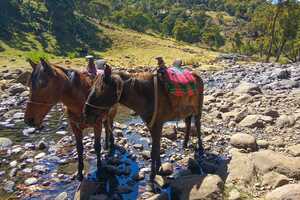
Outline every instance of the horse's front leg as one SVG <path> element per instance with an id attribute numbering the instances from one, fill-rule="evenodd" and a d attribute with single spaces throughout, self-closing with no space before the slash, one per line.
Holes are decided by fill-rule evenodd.
<path id="1" fill-rule="evenodd" d="M 101 140 L 102 124 L 102 120 L 100 120 L 100 122 L 95 126 L 94 127 L 94 147 L 97 158 L 97 175 L 101 174 L 100 173 L 101 163 Z"/>
<path id="2" fill-rule="evenodd" d="M 82 138 L 83 140 L 82 134 L 82 130 L 73 123 L 71 123 L 71 127 L 75 136 L 76 141 L 76 145 L 78 157 L 78 168 L 77 179 L 80 181 L 84 180 L 83 179 L 83 171 L 84 167 L 83 156 L 83 145 Z"/>
<path id="3" fill-rule="evenodd" d="M 113 130 L 112 132 L 113 128 L 113 124 L 110 119 L 108 119 L 104 121 L 105 132 L 106 136 L 105 135 L 106 139 L 105 137 L 106 148 L 110 150 L 108 151 L 112 151 L 114 148 L 114 141 Z"/>
<path id="4" fill-rule="evenodd" d="M 152 142 L 151 159 L 151 169 L 150 180 L 152 181 L 155 177 L 161 165 L 160 154 L 160 148 L 162 129 L 162 123 L 158 123 L 160 124 L 155 124 L 151 130 Z"/>

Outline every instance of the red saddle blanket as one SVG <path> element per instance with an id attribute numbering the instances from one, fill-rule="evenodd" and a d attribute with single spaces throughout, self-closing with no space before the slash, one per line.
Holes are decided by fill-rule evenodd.
<path id="1" fill-rule="evenodd" d="M 176 96 L 182 96 L 186 95 L 190 96 L 194 95 L 198 92 L 199 92 L 197 89 L 196 80 L 191 71 L 184 69 L 180 67 L 170 67 L 166 69 L 166 73 L 167 77 L 169 80 L 167 83 L 167 88 L 168 92 Z"/>

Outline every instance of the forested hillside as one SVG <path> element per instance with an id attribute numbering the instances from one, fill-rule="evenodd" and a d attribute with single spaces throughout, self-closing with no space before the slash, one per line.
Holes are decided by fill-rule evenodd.
<path id="1" fill-rule="evenodd" d="M 263 0 L 141 0 L 33 0 L 1 0 L 0 5 L 0 40 L 10 47 L 25 50 L 39 49 L 30 37 L 34 36 L 44 51 L 60 55 L 80 56 L 90 50 L 97 50 L 102 51 L 111 46 L 112 42 L 109 34 L 104 34 L 99 25 L 119 25 L 140 32 L 151 34 L 158 34 L 164 37 L 171 37 L 177 40 L 218 51 L 239 53 L 258 57 L 267 61 L 271 59 L 295 62 L 300 60 L 300 2 L 295 0 L 276 1 L 277 3 Z"/>

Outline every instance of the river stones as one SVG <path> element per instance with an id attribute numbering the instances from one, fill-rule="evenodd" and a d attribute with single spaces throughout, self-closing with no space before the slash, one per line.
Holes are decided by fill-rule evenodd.
<path id="1" fill-rule="evenodd" d="M 162 176 L 167 176 L 172 174 L 174 169 L 173 170 L 173 165 L 171 163 L 167 162 L 165 163 L 163 163 L 160 168 L 159 170 L 159 174 L 164 175 Z"/>
<path id="2" fill-rule="evenodd" d="M 300 158 L 298 158 L 286 156 L 280 153 L 269 150 L 263 150 L 256 152 L 252 153 L 250 157 L 254 164 L 256 171 L 262 174 L 272 171 L 285 175 L 290 178 L 295 178 L 299 180 L 300 178 Z"/>
<path id="3" fill-rule="evenodd" d="M 8 138 L 2 137 L 0 137 L 0 148 L 6 148 L 12 146 L 13 142 Z"/>
<path id="4" fill-rule="evenodd" d="M 248 94 L 252 95 L 252 96 L 257 94 L 261 94 L 262 92 L 258 85 L 253 83 L 246 82 L 242 82 L 235 90 L 235 93 L 240 94 Z"/>
<path id="5" fill-rule="evenodd" d="M 26 91 L 27 88 L 23 85 L 20 83 L 16 83 L 18 84 L 15 84 L 8 88 L 7 90 L 11 96 L 21 93 L 25 91 Z"/>
<path id="6" fill-rule="evenodd" d="M 24 183 L 26 183 L 24 184 L 28 186 L 36 184 L 38 181 L 36 178 L 32 177 L 27 179 L 26 179 Z"/>
<path id="7" fill-rule="evenodd" d="M 263 120 L 262 120 L 260 115 L 249 115 L 245 117 L 239 124 L 240 126 L 250 128 L 264 128 L 264 125 Z"/>
<path id="8" fill-rule="evenodd" d="M 292 155 L 296 157 L 300 157 L 300 144 L 295 145 L 291 146 L 288 148 L 288 152 Z"/>
<path id="9" fill-rule="evenodd" d="M 65 192 L 63 192 L 59 194 L 54 200 L 67 200 L 68 198 L 68 194 Z"/>
<path id="10" fill-rule="evenodd" d="M 262 185 L 265 186 L 270 186 L 272 188 L 276 188 L 285 185 L 289 183 L 289 178 L 286 176 L 272 171 L 265 174 L 262 179 Z"/>
<path id="11" fill-rule="evenodd" d="M 11 181 L 4 181 L 3 184 L 4 185 L 3 190 L 7 192 L 7 193 L 11 193 L 15 191 L 15 182 Z"/>
<path id="12" fill-rule="evenodd" d="M 299 200 L 300 198 L 300 184 L 290 184 L 278 188 L 268 193 L 265 198 L 267 200 Z"/>
<path id="13" fill-rule="evenodd" d="M 256 138 L 253 136 L 248 134 L 238 133 L 236 134 L 234 134 L 230 139 L 230 143 L 233 147 L 245 149 L 249 149 L 253 151 L 255 151 L 257 149 Z"/>
<path id="14" fill-rule="evenodd" d="M 208 174 L 203 176 L 199 175 L 194 175 L 186 176 L 176 179 L 175 180 L 171 182 L 171 199 L 178 200 L 187 200 L 185 199 L 194 200 L 198 199 L 213 200 L 219 200 L 223 199 L 223 190 L 224 184 L 222 180 L 219 176 L 215 175 Z"/>

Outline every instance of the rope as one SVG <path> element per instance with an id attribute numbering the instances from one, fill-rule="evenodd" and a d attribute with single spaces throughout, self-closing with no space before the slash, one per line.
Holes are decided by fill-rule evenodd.
<path id="1" fill-rule="evenodd" d="M 151 121 L 150 122 L 148 125 L 151 129 L 152 128 L 155 122 L 157 114 L 158 106 L 158 82 L 156 74 L 154 77 L 154 96 L 155 100 L 154 103 L 154 110 Z"/>

